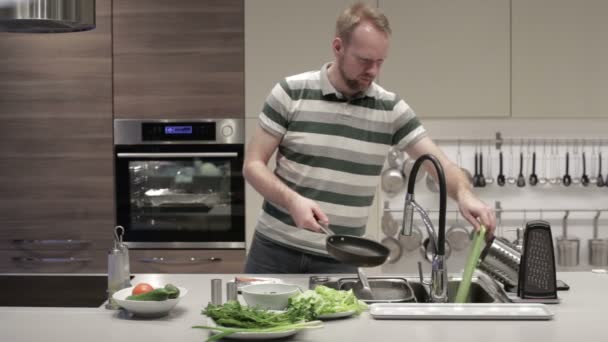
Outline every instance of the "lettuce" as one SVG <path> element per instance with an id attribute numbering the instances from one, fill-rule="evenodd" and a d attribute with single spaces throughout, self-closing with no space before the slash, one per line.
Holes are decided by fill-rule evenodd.
<path id="1" fill-rule="evenodd" d="M 352 311 L 357 315 L 367 309 L 367 304 L 357 299 L 352 290 L 344 291 L 332 289 L 321 285 L 312 290 L 308 290 L 289 299 L 288 314 L 293 317 L 305 317 L 306 320 L 316 320 L 321 315 Z"/>

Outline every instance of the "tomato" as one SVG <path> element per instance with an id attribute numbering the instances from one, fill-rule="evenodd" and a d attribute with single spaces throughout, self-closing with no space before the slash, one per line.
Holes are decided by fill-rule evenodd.
<path id="1" fill-rule="evenodd" d="M 154 290 L 154 289 L 150 284 L 146 283 L 138 283 L 134 288 L 132 292 L 132 295 L 137 295 L 149 292 Z"/>

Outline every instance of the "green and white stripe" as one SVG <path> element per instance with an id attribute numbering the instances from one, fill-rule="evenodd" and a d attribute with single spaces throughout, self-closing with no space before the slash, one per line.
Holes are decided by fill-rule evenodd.
<path id="1" fill-rule="evenodd" d="M 267 98 L 259 118 L 260 126 L 271 134 L 281 137 L 275 173 L 286 185 L 300 194 L 317 202 L 330 219 L 330 228 L 336 233 L 363 236 L 379 178 L 389 147 L 395 145 L 403 148 L 425 136 L 425 130 L 407 104 L 375 83 L 364 93 L 355 98 L 346 99 L 327 80 L 327 63 L 320 71 L 308 72 L 286 78 L 275 86 Z M 308 252 L 325 255 L 325 235 L 297 228 L 286 209 L 265 200 L 256 230 L 274 241 Z"/>

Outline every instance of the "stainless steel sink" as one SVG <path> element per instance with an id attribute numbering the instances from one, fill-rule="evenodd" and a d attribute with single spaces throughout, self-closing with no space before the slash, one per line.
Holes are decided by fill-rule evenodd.
<path id="1" fill-rule="evenodd" d="M 391 303 L 406 302 L 429 303 L 428 285 L 421 283 L 418 277 L 369 277 L 370 286 L 375 297 L 375 300 L 364 300 L 368 303 Z M 503 288 L 495 281 L 484 273 L 476 272 L 472 280 L 470 291 L 470 303 L 507 303 L 511 302 L 508 298 Z M 334 281 L 329 281 L 324 285 L 343 290 L 347 290 L 352 289 L 356 296 L 360 287 L 358 278 L 339 278 Z M 460 283 L 463 278 L 457 277 L 450 277 L 448 283 L 448 296 L 449 302 L 453 303 Z"/>

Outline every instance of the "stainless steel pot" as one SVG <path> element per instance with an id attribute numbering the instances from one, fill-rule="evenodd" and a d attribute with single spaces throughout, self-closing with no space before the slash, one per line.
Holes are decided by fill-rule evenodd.
<path id="1" fill-rule="evenodd" d="M 383 171 L 381 175 L 381 188 L 387 195 L 392 196 L 396 195 L 404 189 L 406 184 L 404 175 L 402 173 L 399 169 L 392 168 L 388 168 Z"/>
<path id="2" fill-rule="evenodd" d="M 402 247 L 398 240 L 392 237 L 385 237 L 381 242 L 382 244 L 388 248 L 390 252 L 388 257 L 387 260 L 388 263 L 393 264 L 395 263 L 401 258 L 402 254 Z"/>
<path id="3" fill-rule="evenodd" d="M 412 226 L 412 230 L 410 235 L 405 235 L 399 234 L 399 239 L 398 237 L 399 242 L 405 251 L 409 252 L 413 251 L 417 249 L 421 246 L 423 233 L 421 229 L 417 225 L 413 224 Z M 399 227 L 402 225 L 398 225 Z"/>
<path id="4" fill-rule="evenodd" d="M 507 240 L 501 237 L 494 237 L 486 246 L 482 252 L 478 268 L 487 273 L 504 284 L 513 287 L 518 287 L 519 268 L 521 260 L 521 253 Z"/>

